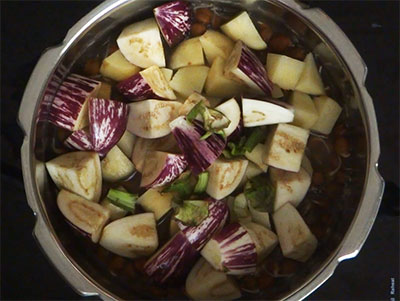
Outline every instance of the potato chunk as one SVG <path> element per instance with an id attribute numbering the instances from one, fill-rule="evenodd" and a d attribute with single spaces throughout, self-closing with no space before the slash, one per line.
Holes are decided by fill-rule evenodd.
<path id="1" fill-rule="evenodd" d="M 295 115 L 292 123 L 297 126 L 301 127 L 305 129 L 309 129 L 317 122 L 318 118 L 318 113 L 313 101 L 310 96 L 301 92 L 294 91 L 291 96 L 289 102 L 294 108 Z"/>
<path id="2" fill-rule="evenodd" d="M 283 55 L 269 53 L 267 57 L 267 62 L 266 67 L 269 78 L 273 83 L 284 89 L 289 90 L 294 90 L 299 79 L 303 71 L 304 66 L 304 62 L 297 60 L 291 58 Z"/>
<path id="3" fill-rule="evenodd" d="M 311 129 L 327 135 L 331 132 L 335 124 L 341 113 L 342 109 L 337 102 L 330 98 L 326 96 L 322 96 L 314 98 L 314 103 L 316 108 L 318 112 L 318 119 L 315 124 L 311 128 Z"/>

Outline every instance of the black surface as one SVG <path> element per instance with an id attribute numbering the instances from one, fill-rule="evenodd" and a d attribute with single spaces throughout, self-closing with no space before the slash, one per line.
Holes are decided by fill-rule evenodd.
<path id="1" fill-rule="evenodd" d="M 26 202 L 20 167 L 19 151 L 23 136 L 15 121 L 20 99 L 29 76 L 41 53 L 45 48 L 60 43 L 68 29 L 99 3 L 95 1 L 43 1 L 39 2 L 23 1 L 1 1 L 1 162 L 2 166 L 1 199 L 1 299 L 48 299 L 81 299 L 60 276 L 40 251 L 31 234 L 35 220 Z M 399 174 L 399 1 L 311 1 L 313 5 L 321 7 L 343 30 L 347 34 L 361 54 L 369 68 L 367 87 L 374 101 L 380 131 L 381 147 L 380 171 L 387 182 L 387 188 L 380 212 L 369 237 L 361 252 L 355 259 L 341 263 L 333 276 L 307 299 L 318 300 L 388 300 L 392 297 L 399 298 L 399 220 L 398 216 L 399 200 L 398 190 Z M 395 294 L 391 295 L 392 280 L 394 283 Z"/>

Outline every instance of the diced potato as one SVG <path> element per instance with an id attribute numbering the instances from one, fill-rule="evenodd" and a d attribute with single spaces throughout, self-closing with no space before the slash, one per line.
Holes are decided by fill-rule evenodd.
<path id="1" fill-rule="evenodd" d="M 207 106 L 210 106 L 210 104 L 208 100 L 200 94 L 199 94 L 195 92 L 188 97 L 180 108 L 179 111 L 179 115 L 187 115 L 192 109 L 195 105 L 201 101 Z"/>
<path id="2" fill-rule="evenodd" d="M 271 166 L 289 171 L 298 172 L 300 169 L 302 159 L 309 135 L 309 131 L 289 124 L 279 124 L 269 134 L 265 144 L 266 150 L 264 160 L 265 163 Z"/>
<path id="3" fill-rule="evenodd" d="M 185 97 L 189 97 L 193 92 L 201 93 L 203 89 L 208 73 L 210 67 L 204 66 L 188 66 L 190 67 L 185 67 L 178 70 L 170 82 L 170 86 L 177 92 L 185 96 Z"/>
<path id="4" fill-rule="evenodd" d="M 220 57 L 224 59 L 228 58 L 234 46 L 234 42 L 229 38 L 223 34 L 217 31 L 211 30 L 207 30 L 199 39 L 208 62 L 211 65 L 216 57 Z"/>
<path id="5" fill-rule="evenodd" d="M 156 189 L 150 188 L 143 194 L 139 197 L 138 202 L 143 208 L 145 211 L 154 213 L 156 220 L 160 218 L 167 212 L 172 208 L 172 201 L 173 195 L 170 193 L 163 193 Z"/>
<path id="6" fill-rule="evenodd" d="M 313 57 L 312 53 L 309 53 L 306 57 L 304 61 L 305 65 L 302 73 L 297 84 L 295 89 L 302 92 L 313 95 L 320 95 L 325 94 L 324 87 L 322 80 Z"/>
<path id="7" fill-rule="evenodd" d="M 311 178 L 313 173 L 313 168 L 311 162 L 305 154 L 303 157 L 303 159 L 301 165 L 301 167 L 305 169 L 305 170 L 310 176 Z"/>
<path id="8" fill-rule="evenodd" d="M 300 168 L 299 172 L 295 173 L 271 167 L 269 172 L 270 176 L 272 182 L 275 187 L 275 192 L 274 211 L 277 211 L 280 207 L 289 202 L 293 205 L 297 207 L 304 198 L 310 186 L 311 182 L 311 177 L 307 171 L 303 168 Z"/>
<path id="9" fill-rule="evenodd" d="M 241 297 L 241 293 L 239 288 L 232 277 L 223 272 L 215 270 L 204 258 L 200 258 L 196 264 L 193 267 L 186 279 L 186 291 L 190 298 L 194 300 L 233 300 Z"/>
<path id="10" fill-rule="evenodd" d="M 318 119 L 315 124 L 311 128 L 311 129 L 327 135 L 331 132 L 335 124 L 341 113 L 342 109 L 337 102 L 330 98 L 326 96 L 322 96 L 314 98 L 314 103 L 316 108 L 318 112 Z"/>
<path id="11" fill-rule="evenodd" d="M 282 89 L 277 85 L 275 84 L 273 84 L 273 88 L 271 92 L 271 96 L 274 98 L 280 98 L 284 96 Z"/>
<path id="12" fill-rule="evenodd" d="M 266 67 L 269 79 L 275 84 L 284 89 L 289 90 L 294 90 L 299 79 L 303 71 L 305 63 L 301 61 L 293 59 L 289 57 L 282 55 L 269 53 L 267 57 L 267 62 Z"/>
<path id="13" fill-rule="evenodd" d="M 77 152 L 72 152 L 61 155 L 47 162 L 46 163 L 46 167 L 52 179 L 59 189 L 63 188 L 79 195 L 90 201 L 98 202 L 101 194 L 102 181 L 101 178 L 101 169 L 99 155 L 95 152 L 89 152 L 79 151 Z"/>
<path id="14" fill-rule="evenodd" d="M 287 203 L 273 214 L 273 218 L 279 241 L 282 252 L 284 256 L 301 262 L 306 262 L 313 254 L 317 246 L 318 242 L 314 235 L 313 235 L 301 216 L 293 205 Z"/>
<path id="15" fill-rule="evenodd" d="M 136 142 L 137 137 L 133 134 L 131 133 L 127 130 L 126 129 L 123 135 L 118 142 L 117 145 L 121 150 L 124 154 L 130 158 L 132 154 L 135 142 Z"/>
<path id="16" fill-rule="evenodd" d="M 229 78 L 224 75 L 224 70 L 225 60 L 220 57 L 216 57 L 213 62 L 208 74 L 208 76 L 205 85 L 205 91 L 206 95 L 224 98 L 228 98 L 238 94 L 244 89 L 243 85 Z"/>
<path id="17" fill-rule="evenodd" d="M 140 71 L 139 67 L 134 65 L 127 60 L 122 54 L 120 50 L 117 50 L 109 56 L 104 59 L 100 68 L 100 73 L 104 76 L 108 78 L 112 79 L 116 81 L 121 81 L 126 79 L 132 76 Z"/>
<path id="18" fill-rule="evenodd" d="M 265 156 L 265 150 L 266 150 L 263 144 L 259 143 L 259 144 L 255 146 L 253 150 L 250 152 L 246 152 L 245 155 L 246 158 L 256 164 L 263 172 L 267 172 L 268 168 L 268 165 L 263 162 L 263 160 Z"/>
<path id="19" fill-rule="evenodd" d="M 201 44 L 198 38 L 191 38 L 180 43 L 171 56 L 169 65 L 171 69 L 176 69 L 188 66 L 204 65 L 204 60 L 203 49 Z"/>
<path id="20" fill-rule="evenodd" d="M 301 127 L 305 129 L 309 129 L 315 124 L 318 119 L 318 113 L 313 101 L 310 96 L 302 92 L 294 91 L 291 96 L 289 102 L 294 108 L 295 115 L 292 124 Z"/>
<path id="21" fill-rule="evenodd" d="M 267 45 L 259 34 L 250 17 L 246 11 L 244 11 L 225 24 L 221 26 L 221 30 L 228 36 L 235 41 L 241 40 L 249 47 L 256 50 L 262 50 L 267 48 Z"/>
<path id="22" fill-rule="evenodd" d="M 105 158 L 101 162 L 102 176 L 105 181 L 112 182 L 116 182 L 127 178 L 135 172 L 135 168 L 133 164 L 120 149 L 116 144 L 107 154 Z"/>
<path id="23" fill-rule="evenodd" d="M 173 74 L 173 70 L 166 68 L 161 68 L 161 72 L 162 72 L 167 82 L 169 82 L 172 78 Z"/>
<path id="24" fill-rule="evenodd" d="M 231 193 L 237 188 L 241 181 L 247 168 L 248 162 L 247 160 L 235 159 L 237 160 L 227 160 L 217 159 L 207 170 L 209 173 L 209 178 L 207 186 L 206 191 L 210 196 L 218 200 L 222 199 L 227 196 Z"/>
<path id="25" fill-rule="evenodd" d="M 97 98 L 110 99 L 111 97 L 111 95 L 112 89 L 110 84 L 103 82 L 102 82 L 99 89 L 97 93 Z"/>
<path id="26" fill-rule="evenodd" d="M 249 162 L 244 175 L 239 185 L 239 186 L 243 186 L 248 180 L 264 172 L 257 166 L 257 165 L 252 162 Z"/>

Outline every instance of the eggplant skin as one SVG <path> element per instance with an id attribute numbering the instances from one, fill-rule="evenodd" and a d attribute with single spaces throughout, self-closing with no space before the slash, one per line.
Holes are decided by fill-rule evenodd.
<path id="1" fill-rule="evenodd" d="M 187 36 L 191 29 L 192 23 L 191 8 L 189 2 L 183 1 L 173 1 L 162 5 L 154 9 L 154 15 L 159 27 L 162 34 L 167 43 L 171 47 L 177 44 L 183 40 Z"/>
<path id="2" fill-rule="evenodd" d="M 213 134 L 205 140 L 200 140 L 200 137 L 204 135 L 206 131 L 202 126 L 200 121 L 194 120 L 193 124 L 189 124 L 185 117 L 181 116 L 170 122 L 170 127 L 179 147 L 184 155 L 189 167 L 195 175 L 199 174 L 204 171 L 221 155 L 226 143 L 225 139 L 219 135 Z"/>
<path id="3" fill-rule="evenodd" d="M 186 276 L 191 266 L 192 266 L 199 256 L 199 252 L 195 250 L 184 234 L 180 231 L 171 239 L 154 255 L 147 261 L 144 267 L 145 272 L 154 282 L 162 283 L 171 278 L 181 278 Z"/>
<path id="4" fill-rule="evenodd" d="M 178 223 L 178 225 L 188 240 L 196 250 L 200 251 L 210 238 L 224 226 L 228 218 L 229 210 L 225 202 L 209 199 L 209 207 L 208 209 L 209 213 L 208 217 L 201 222 L 198 226 L 188 226 Z"/>

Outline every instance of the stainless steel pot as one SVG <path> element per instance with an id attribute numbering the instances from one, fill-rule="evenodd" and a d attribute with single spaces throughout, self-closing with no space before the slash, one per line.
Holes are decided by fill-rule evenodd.
<path id="1" fill-rule="evenodd" d="M 380 151 L 377 125 L 372 101 L 365 87 L 367 69 L 362 59 L 350 41 L 334 22 L 319 9 L 308 9 L 291 0 L 258 0 L 236 1 L 218 0 L 224 7 L 241 6 L 260 18 L 266 18 L 277 25 L 285 26 L 287 32 L 307 45 L 317 56 L 325 73 L 345 108 L 346 121 L 355 131 L 357 138 L 363 146 L 354 153 L 353 160 L 355 164 L 352 186 L 349 191 L 343 191 L 343 199 L 340 203 L 341 208 L 334 228 L 328 241 L 320 243 L 326 252 L 320 252 L 307 264 L 307 268 L 291 280 L 287 289 L 277 294 L 275 298 L 298 300 L 305 298 L 331 276 L 339 262 L 356 256 L 366 239 L 377 214 L 384 187 L 384 183 L 377 170 L 377 163 Z M 98 6 L 83 18 L 70 29 L 61 45 L 51 48 L 44 53 L 35 67 L 25 91 L 19 113 L 19 122 L 26 135 L 21 150 L 24 180 L 28 202 L 37 219 L 33 234 L 45 253 L 58 270 L 78 293 L 86 296 L 97 295 L 104 299 L 119 299 L 146 298 L 138 291 L 132 291 L 118 284 L 113 277 L 103 272 L 97 262 L 93 261 L 89 255 L 77 247 L 76 239 L 64 224 L 55 204 L 55 195 L 49 185 L 43 162 L 47 158 L 41 148 L 52 148 L 56 152 L 56 148 L 49 137 L 53 134 L 41 121 L 40 116 L 45 116 L 46 104 L 50 101 L 63 77 L 86 57 L 88 53 L 101 49 L 107 38 L 115 36 L 122 25 L 137 20 L 150 13 L 154 2 L 142 0 L 109 0 Z"/>

